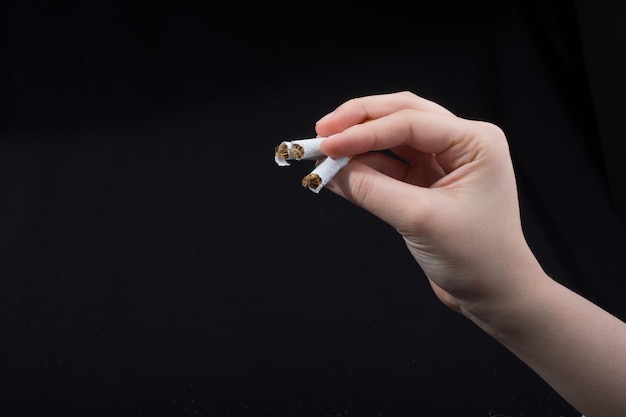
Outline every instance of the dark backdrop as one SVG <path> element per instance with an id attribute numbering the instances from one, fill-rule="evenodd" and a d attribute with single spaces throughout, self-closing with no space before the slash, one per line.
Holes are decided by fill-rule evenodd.
<path id="1" fill-rule="evenodd" d="M 609 115 L 608 93 L 623 87 L 623 81 L 603 75 L 620 40 L 605 27 L 603 42 L 592 39 L 611 10 L 588 7 L 583 31 L 578 8 L 558 2 L 440 2 L 435 5 L 388 2 L 369 9 L 362 4 L 295 3 L 290 5 L 152 3 L 64 1 L 55 3 L 4 2 L 0 9 L 0 416 L 353 416 L 579 416 L 555 392 L 512 355 L 468 321 L 439 304 L 396 232 L 375 218 L 326 191 L 316 195 L 299 187 L 300 179 L 313 168 L 307 161 L 278 169 L 273 160 L 273 149 L 280 141 L 313 136 L 315 120 L 354 96 L 409 90 L 443 104 L 460 116 L 492 121 L 506 131 L 518 174 L 523 221 L 529 242 L 549 274 L 623 318 L 626 235 L 620 211 L 620 166 L 614 150 L 621 145 Z M 588 56 L 605 51 L 600 60 Z"/>

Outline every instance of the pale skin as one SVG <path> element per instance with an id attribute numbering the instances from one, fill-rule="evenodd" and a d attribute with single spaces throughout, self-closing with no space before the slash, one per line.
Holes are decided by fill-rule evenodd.
<path id="1" fill-rule="evenodd" d="M 547 276 L 528 246 L 521 225 L 516 183 L 507 141 L 503 131 L 493 124 L 459 118 L 442 106 L 408 92 L 353 98 L 316 123 L 318 136 L 329 137 L 321 145 L 323 153 L 332 157 L 354 155 L 350 162 L 325 187 L 377 216 L 396 229 L 427 276 L 436 296 L 446 305 L 469 319 L 515 354 L 586 417 L 624 417 L 626 413 L 626 324 L 604 310 Z M 391 150 L 408 163 L 401 162 L 380 152 L 369 151 Z"/>

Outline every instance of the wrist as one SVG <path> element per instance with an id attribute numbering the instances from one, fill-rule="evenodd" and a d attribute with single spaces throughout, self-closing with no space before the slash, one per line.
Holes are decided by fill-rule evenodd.
<path id="1" fill-rule="evenodd" d="M 519 257 L 515 263 L 507 265 L 494 272 L 490 279 L 498 283 L 491 286 L 489 291 L 460 304 L 460 312 L 491 336 L 499 340 L 510 335 L 519 336 L 529 315 L 542 309 L 546 301 L 546 296 L 552 292 L 558 284 L 547 275 L 532 253 L 528 250 L 528 255 Z"/>

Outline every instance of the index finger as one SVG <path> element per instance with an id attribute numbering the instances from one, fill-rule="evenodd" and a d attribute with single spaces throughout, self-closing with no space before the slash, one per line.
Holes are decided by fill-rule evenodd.
<path id="1" fill-rule="evenodd" d="M 317 133 L 321 136 L 328 136 L 342 131 L 351 126 L 362 123 L 369 120 L 374 120 L 388 115 L 404 109 L 410 109 L 443 114 L 452 115 L 450 111 L 438 104 L 407 91 L 402 92 L 369 96 L 351 99 L 342 104 L 334 111 L 317 122 L 316 127 Z"/>
<path id="2" fill-rule="evenodd" d="M 402 110 L 364 124 L 355 125 L 341 132 L 329 137 L 321 143 L 321 149 L 324 154 L 333 157 L 352 155 L 404 146 L 408 146 L 421 152 L 436 154 L 438 162 L 445 171 L 449 172 L 477 158 L 484 149 L 484 142 L 478 139 L 480 129 L 472 122 L 458 117 L 444 114 L 412 110 Z"/>

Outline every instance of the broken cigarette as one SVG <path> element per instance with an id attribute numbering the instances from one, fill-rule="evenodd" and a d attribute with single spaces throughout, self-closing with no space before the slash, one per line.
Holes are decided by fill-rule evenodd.
<path id="1" fill-rule="evenodd" d="M 335 158 L 325 157 L 315 168 L 313 171 L 302 179 L 302 186 L 316 193 L 318 193 L 349 161 L 351 157 L 345 157 Z"/>
<path id="2" fill-rule="evenodd" d="M 323 157 L 324 155 L 320 150 L 320 145 L 324 138 L 318 137 L 317 138 L 305 139 L 290 141 L 284 141 L 275 148 L 275 161 L 280 166 L 289 166 L 289 160 L 314 160 Z"/>
<path id="3" fill-rule="evenodd" d="M 290 166 L 289 160 L 321 160 L 313 171 L 302 179 L 301 183 L 303 187 L 317 193 L 349 162 L 350 157 L 331 158 L 324 155 L 320 149 L 320 144 L 326 138 L 316 137 L 318 138 L 305 139 L 293 141 L 284 141 L 275 148 L 275 161 L 280 166 Z"/>

